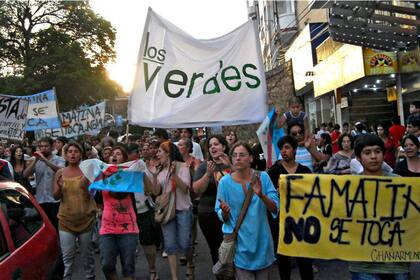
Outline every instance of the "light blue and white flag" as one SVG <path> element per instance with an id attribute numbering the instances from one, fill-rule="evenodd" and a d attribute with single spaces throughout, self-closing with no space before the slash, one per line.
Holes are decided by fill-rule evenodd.
<path id="1" fill-rule="evenodd" d="M 26 131 L 31 131 L 50 128 L 61 128 L 61 123 L 57 112 L 56 95 L 54 89 L 52 89 L 37 94 L 25 96 L 14 96 L 16 97 L 30 101 L 29 102 L 28 114 L 27 118 Z"/>

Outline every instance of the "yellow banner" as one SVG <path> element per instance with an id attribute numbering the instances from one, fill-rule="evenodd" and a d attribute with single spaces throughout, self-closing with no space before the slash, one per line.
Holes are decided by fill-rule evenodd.
<path id="1" fill-rule="evenodd" d="M 326 259 L 337 259 L 357 261 L 396 262 L 420 262 L 420 187 L 419 178 L 358 176 L 352 175 L 341 176 L 306 174 L 295 175 L 281 175 L 279 180 L 280 204 L 280 228 L 278 252 L 283 255 Z"/>
<path id="2" fill-rule="evenodd" d="M 391 87 L 388 87 L 386 88 L 387 92 L 387 100 L 388 102 L 397 101 L 398 96 L 397 94 L 397 90 L 395 86 Z"/>

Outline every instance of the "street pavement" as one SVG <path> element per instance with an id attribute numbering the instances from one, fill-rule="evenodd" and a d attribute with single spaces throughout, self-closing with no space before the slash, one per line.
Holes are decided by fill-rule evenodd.
<path id="1" fill-rule="evenodd" d="M 315 280 L 350 280 L 351 277 L 348 271 L 348 267 L 346 262 L 334 260 L 335 261 L 315 260 L 314 263 L 318 270 L 315 274 Z M 196 247 L 197 255 L 195 259 L 195 280 L 214 280 L 211 271 L 212 264 L 208 247 L 200 230 L 197 238 L 198 244 Z M 136 280 L 144 280 L 149 279 L 149 277 L 147 265 L 143 250 L 139 247 L 138 257 L 136 264 Z M 157 270 L 161 280 L 171 279 L 167 259 L 162 258 L 159 250 L 157 260 Z M 80 257 L 79 253 L 76 258 L 73 276 L 73 280 L 84 280 L 83 266 Z M 420 263 L 411 264 L 411 280 L 420 280 Z M 96 254 L 95 263 L 97 280 L 106 280 L 101 270 L 99 260 L 99 254 Z M 186 279 L 186 266 L 179 266 L 178 277 L 179 280 Z M 271 271 L 270 280 L 280 280 L 276 266 L 274 266 Z M 295 264 L 292 273 L 292 280 L 300 280 L 299 273 Z M 119 265 L 117 269 L 121 278 L 121 271 Z"/>

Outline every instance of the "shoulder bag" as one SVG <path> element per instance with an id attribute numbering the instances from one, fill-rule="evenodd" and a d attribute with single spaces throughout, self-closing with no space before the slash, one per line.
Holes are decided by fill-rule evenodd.
<path id="1" fill-rule="evenodd" d="M 164 192 L 160 195 L 156 197 L 155 206 L 155 211 L 154 218 L 156 223 L 165 224 L 175 218 L 176 214 L 176 183 L 174 178 L 170 175 L 168 179 L 167 183 L 171 182 L 171 190 L 168 192 Z M 176 172 L 178 169 L 178 164 L 177 166 Z"/>

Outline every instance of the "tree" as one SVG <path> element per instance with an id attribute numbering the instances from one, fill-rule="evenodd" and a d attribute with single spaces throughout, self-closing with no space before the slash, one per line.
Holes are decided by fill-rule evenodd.
<path id="1" fill-rule="evenodd" d="M 109 22 L 93 12 L 87 1 L 31 0 L 7 0 L 0 3 L 0 70 L 0 89 L 1 93 L 24 94 L 31 94 L 54 87 L 55 85 L 61 109 L 70 109 L 84 103 L 94 103 L 103 98 L 110 98 L 122 92 L 121 87 L 109 79 L 104 66 L 115 58 L 114 44 L 115 40 L 115 31 Z"/>

